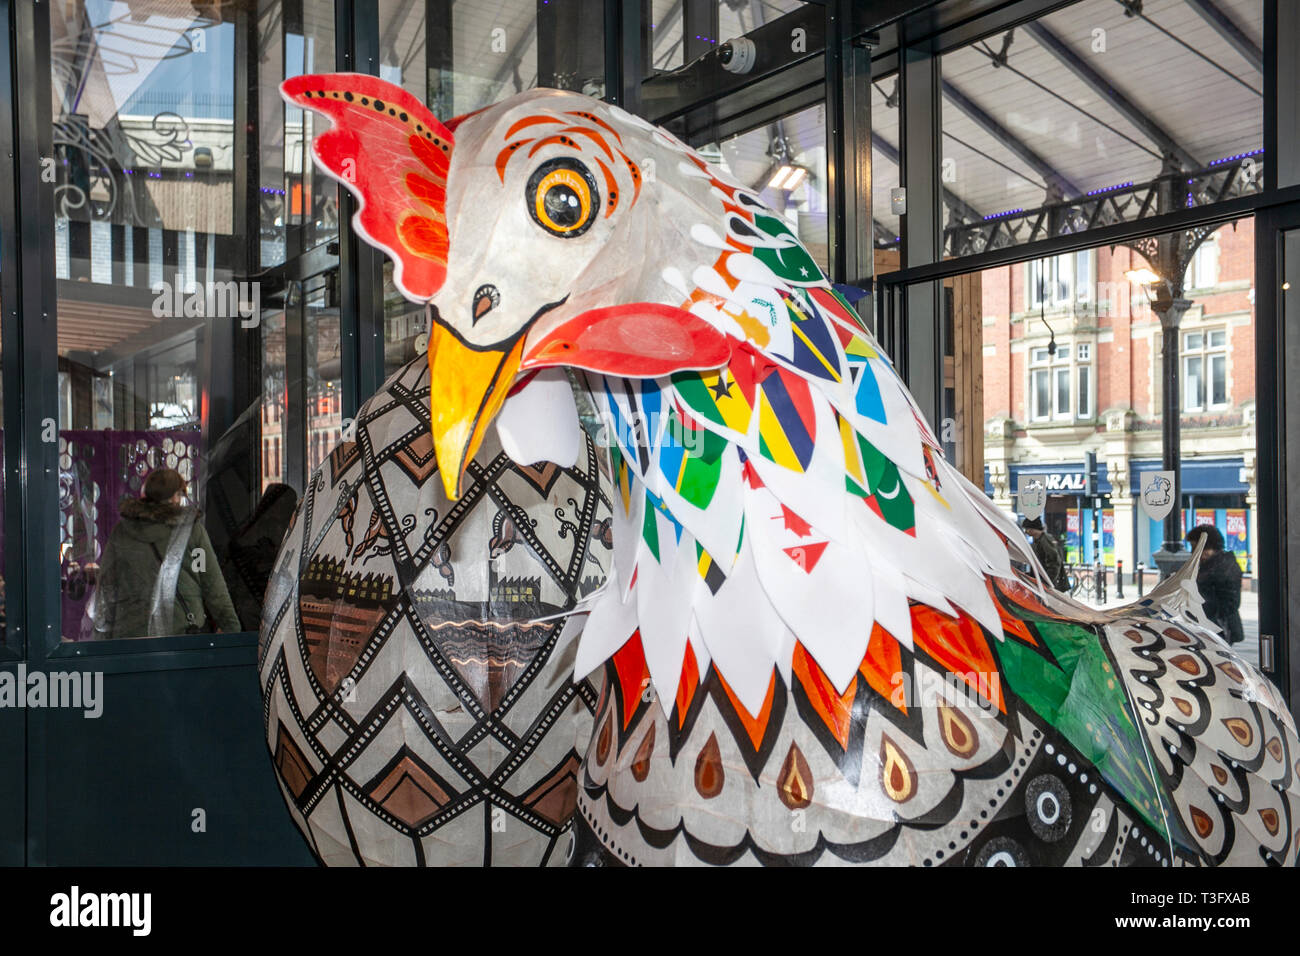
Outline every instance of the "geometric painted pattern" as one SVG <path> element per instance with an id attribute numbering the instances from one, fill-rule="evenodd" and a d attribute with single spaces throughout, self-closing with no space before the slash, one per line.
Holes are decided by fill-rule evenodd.
<path id="1" fill-rule="evenodd" d="M 957 641 L 921 640 L 910 650 L 878 631 L 859 675 L 839 696 L 803 652 L 796 651 L 790 686 L 775 678 L 759 716 L 749 715 L 711 665 L 664 706 L 639 690 L 647 672 L 637 641 L 610 660 L 579 789 L 578 818 L 567 853 L 573 865 L 778 865 L 1055 866 L 1296 865 L 1300 832 L 1300 744 L 1273 685 L 1227 646 L 1152 604 L 1124 609 L 1085 626 L 1032 599 L 1029 591 L 1011 586 L 997 593 L 1006 628 L 1001 637 L 978 636 L 992 650 L 986 682 L 966 685 L 980 655 L 970 654 L 971 669 L 952 668 Z M 670 787 L 679 798 L 671 804 L 649 798 Z M 965 620 L 973 639 L 980 626 Z"/>
<path id="2" fill-rule="evenodd" d="M 282 643 L 267 650 L 268 738 L 293 808 L 307 820 L 321 858 L 367 856 L 460 862 L 476 825 L 485 862 L 520 833 L 545 837 L 544 863 L 615 864 L 1177 865 L 1228 862 L 1295 865 L 1300 791 L 1296 726 L 1261 675 L 1209 632 L 1189 573 L 1164 581 L 1135 606 L 1100 612 L 1050 593 L 1018 527 L 952 468 L 897 370 L 782 217 L 750 190 L 670 135 L 610 105 L 564 91 L 529 91 L 444 127 L 408 93 L 374 77 L 338 74 L 289 80 L 285 97 L 336 122 L 314 151 L 320 164 L 363 201 L 358 230 L 411 273 L 402 293 L 439 309 L 440 327 L 483 353 L 451 361 L 437 348 L 438 386 L 494 415 L 503 394 L 479 381 L 486 353 L 501 351 L 497 370 L 565 365 L 579 370 L 610 442 L 610 493 L 602 494 L 594 452 L 586 469 L 516 468 L 485 447 L 455 505 L 426 490 L 436 469 L 426 416 L 408 403 L 414 382 L 392 382 L 307 496 L 283 564 L 292 577 L 269 628 Z M 536 661 L 555 654 L 555 610 L 586 590 L 586 561 L 595 556 L 610 584 L 587 601 L 577 667 L 605 670 L 586 756 L 557 747 L 521 776 L 515 762 L 530 759 L 512 702 Z M 562 167 L 582 233 L 516 204 Z M 366 842 L 339 831 L 359 818 L 381 820 Z M 556 854 L 563 817 L 576 798 L 572 836 Z M 495 826 L 507 813 L 525 824 L 498 841 Z M 454 426 L 436 437 L 442 448 L 467 447 Z M 553 709 L 539 699 L 525 713 L 545 725 Z M 400 662 L 384 655 L 408 626 Z M 506 566 L 525 544 L 533 566 Z"/>
<path id="3" fill-rule="evenodd" d="M 312 476 L 281 551 L 266 597 L 259 652 L 268 748 L 289 810 L 319 860 L 326 865 L 561 865 L 577 792 L 576 777 L 597 697 L 589 683 L 571 680 L 573 646 L 558 615 L 603 583 L 612 554 L 599 529 L 609 526 L 609 482 L 590 437 L 576 467 L 514 465 L 491 436 L 469 469 L 464 496 L 454 503 L 445 500 L 429 437 L 429 366 L 423 355 L 400 370 L 360 411 L 355 429 Z"/>

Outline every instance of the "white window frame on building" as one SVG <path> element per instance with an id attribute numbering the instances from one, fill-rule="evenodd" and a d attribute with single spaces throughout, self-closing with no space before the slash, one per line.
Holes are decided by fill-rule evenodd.
<path id="1" fill-rule="evenodd" d="M 1181 412 L 1200 412 L 1225 409 L 1231 404 L 1228 383 L 1228 329 L 1224 327 L 1208 327 L 1180 330 L 1180 354 L 1182 386 Z M 1214 381 L 1217 376 L 1221 386 L 1222 401 L 1214 401 L 1215 394 Z M 1199 371 L 1193 372 L 1193 363 L 1199 363 Z"/>
<path id="2" fill-rule="evenodd" d="M 1091 302 L 1095 271 L 1095 250 L 1088 249 L 1047 258 L 1031 260 L 1026 263 L 1026 311 L 1041 309 L 1062 309 Z M 1044 302 L 1043 290 L 1050 288 L 1051 294 Z"/>
<path id="3" fill-rule="evenodd" d="M 1050 355 L 1047 346 L 1033 346 L 1028 349 L 1028 401 L 1029 421 L 1035 424 L 1093 419 L 1093 345 L 1090 341 L 1068 344 L 1058 344 L 1055 355 Z M 1038 383 L 1039 376 L 1046 376 L 1049 407 L 1045 414 L 1040 407 Z"/>
<path id="4" fill-rule="evenodd" d="M 1091 342 L 1080 342 L 1075 344 L 1075 394 L 1074 392 L 1076 418 L 1080 420 L 1089 420 L 1093 418 L 1093 370 L 1092 357 L 1093 347 Z"/>
<path id="5" fill-rule="evenodd" d="M 1217 238 L 1207 238 L 1197 248 L 1192 260 L 1188 265 L 1184 280 L 1184 287 L 1189 290 L 1211 289 L 1219 284 L 1219 249 Z"/>

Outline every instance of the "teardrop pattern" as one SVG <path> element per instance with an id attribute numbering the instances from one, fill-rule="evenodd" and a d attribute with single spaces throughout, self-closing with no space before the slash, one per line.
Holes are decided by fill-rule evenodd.
<path id="1" fill-rule="evenodd" d="M 915 796 L 917 783 L 916 771 L 910 761 L 894 741 L 887 735 L 882 735 L 880 757 L 882 786 L 887 796 L 896 803 L 903 803 Z"/>
<path id="2" fill-rule="evenodd" d="M 938 705 L 941 736 L 946 747 L 954 755 L 963 759 L 969 758 L 977 748 L 978 738 L 972 722 L 955 707 L 942 702 Z"/>
<path id="3" fill-rule="evenodd" d="M 792 810 L 801 810 L 811 805 L 814 786 L 811 769 L 804 755 L 793 741 L 779 772 L 779 783 L 778 792 L 783 805 Z"/>
<path id="4" fill-rule="evenodd" d="M 715 732 L 711 733 L 695 764 L 694 777 L 695 786 L 700 795 L 706 799 L 716 798 L 722 791 L 725 780 L 725 774 L 722 763 L 720 749 Z"/>
<path id="5" fill-rule="evenodd" d="M 1223 723 L 1235 740 L 1243 747 L 1250 747 L 1253 741 L 1254 731 L 1248 722 L 1241 718 L 1224 718 Z"/>
<path id="6" fill-rule="evenodd" d="M 604 765 L 609 756 L 612 743 L 612 734 L 611 721 L 608 711 L 597 739 L 596 756 L 597 765 Z"/>
<path id="7" fill-rule="evenodd" d="M 637 749 L 631 767 L 632 776 L 639 782 L 644 782 L 649 773 L 651 758 L 654 750 L 655 736 L 655 724 L 651 722 L 648 730 Z"/>

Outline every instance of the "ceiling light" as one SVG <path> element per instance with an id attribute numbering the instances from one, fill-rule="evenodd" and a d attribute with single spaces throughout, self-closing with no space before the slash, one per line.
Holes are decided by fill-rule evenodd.
<path id="1" fill-rule="evenodd" d="M 806 168 L 798 165 L 783 164 L 778 167 L 769 180 L 767 187 L 774 189 L 782 189 L 788 191 L 794 190 L 803 180 L 808 172 Z"/>
<path id="2" fill-rule="evenodd" d="M 786 165 L 781 165 L 772 176 L 768 184 L 768 188 L 784 188 L 785 181 L 792 175 L 794 171 L 793 167 Z"/>

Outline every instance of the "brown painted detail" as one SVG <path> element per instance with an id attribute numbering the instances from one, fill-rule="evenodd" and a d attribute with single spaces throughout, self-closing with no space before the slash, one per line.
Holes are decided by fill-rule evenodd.
<path id="1" fill-rule="evenodd" d="M 1280 826 L 1280 818 L 1276 809 L 1272 808 L 1264 808 L 1257 811 L 1267 831 L 1272 837 L 1278 834 Z"/>
<path id="2" fill-rule="evenodd" d="M 1194 827 L 1198 836 L 1204 839 L 1212 832 L 1214 825 L 1212 818 L 1202 810 L 1195 806 L 1190 806 L 1190 813 Z"/>
<path id="3" fill-rule="evenodd" d="M 969 758 L 975 751 L 979 740 L 970 719 L 955 708 L 942 701 L 938 706 L 941 736 L 946 747 L 951 753 L 960 758 Z"/>
<path id="4" fill-rule="evenodd" d="M 1225 661 L 1218 664 L 1219 669 L 1223 671 L 1229 678 L 1238 683 L 1244 683 L 1244 676 L 1236 664 L 1230 661 Z"/>
<path id="5" fill-rule="evenodd" d="M 1279 738 L 1275 736 L 1265 744 L 1265 748 L 1272 758 L 1280 762 L 1284 759 L 1284 752 L 1282 744 Z"/>
<path id="6" fill-rule="evenodd" d="M 784 805 L 791 810 L 802 810 L 811 804 L 814 787 L 811 769 L 800 749 L 792 742 L 778 775 L 778 795 Z"/>
<path id="7" fill-rule="evenodd" d="M 341 443 L 332 450 L 329 456 L 329 460 L 331 467 L 331 483 L 337 484 L 340 474 L 346 470 L 361 457 L 360 443 L 354 441 Z"/>
<path id="8" fill-rule="evenodd" d="M 1172 666 L 1190 675 L 1194 676 L 1199 674 L 1201 670 L 1200 663 L 1192 655 L 1183 653 L 1173 657 L 1167 662 Z"/>
<path id="9" fill-rule="evenodd" d="M 1176 642 L 1185 644 L 1190 643 L 1190 637 L 1175 627 L 1168 627 L 1163 632 L 1165 637 Z"/>
<path id="10" fill-rule="evenodd" d="M 300 798 L 314 774 L 304 754 L 292 738 L 284 724 L 280 722 L 273 760 L 276 768 L 285 784 L 296 799 Z"/>
<path id="11" fill-rule="evenodd" d="M 597 739 L 596 760 L 598 765 L 603 765 L 608 758 L 611 749 L 612 739 L 612 721 L 610 716 L 607 712 Z"/>
<path id="12" fill-rule="evenodd" d="M 1141 644 L 1144 640 L 1144 636 L 1141 632 L 1131 629 L 1124 631 L 1124 636 L 1136 644 Z"/>
<path id="13" fill-rule="evenodd" d="M 393 816 L 409 827 L 415 828 L 434 815 L 454 798 L 428 770 L 407 754 L 395 761 L 368 789 L 368 795 Z"/>
<path id="14" fill-rule="evenodd" d="M 917 775 L 912 763 L 894 741 L 887 735 L 883 735 L 880 752 L 881 782 L 885 793 L 893 802 L 904 803 L 915 795 L 917 787 Z"/>
<path id="15" fill-rule="evenodd" d="M 558 465 L 552 462 L 541 462 L 528 466 L 516 465 L 512 470 L 526 479 L 537 491 L 544 498 L 548 496 L 552 486 L 563 472 Z"/>
<path id="16" fill-rule="evenodd" d="M 1211 764 L 1210 768 L 1217 783 L 1221 786 L 1226 785 L 1229 778 L 1228 772 L 1223 768 L 1215 764 Z"/>
<path id="17" fill-rule="evenodd" d="M 649 774 L 651 759 L 654 750 L 655 736 L 655 723 L 650 722 L 648 730 L 637 749 L 631 767 L 632 776 L 639 782 L 643 782 Z"/>
<path id="18" fill-rule="evenodd" d="M 695 764 L 694 780 L 697 791 L 706 799 L 711 799 L 719 795 L 723 788 L 725 777 L 719 746 L 715 733 L 711 733 Z"/>
<path id="19" fill-rule="evenodd" d="M 394 460 L 412 479 L 416 485 L 422 485 L 437 469 L 433 440 L 430 432 L 426 432 L 407 443 L 394 455 Z"/>
<path id="20" fill-rule="evenodd" d="M 563 826 L 572 816 L 576 807 L 577 791 L 577 773 L 580 763 L 577 755 L 571 752 L 562 763 L 548 774 L 522 797 L 522 803 L 555 826 Z"/>
<path id="21" fill-rule="evenodd" d="M 554 629 L 554 623 L 504 623 L 489 621 L 448 621 L 430 627 L 429 632 L 439 650 L 463 680 L 466 688 L 486 711 L 492 712 L 498 709 L 523 675 L 534 665 L 546 646 Z"/>
<path id="22" fill-rule="evenodd" d="M 1236 741 L 1244 747 L 1248 747 L 1253 743 L 1254 730 L 1248 722 L 1241 718 L 1224 718 L 1222 722 Z"/>
<path id="23" fill-rule="evenodd" d="M 1172 697 L 1172 702 L 1181 714 L 1185 717 L 1190 717 L 1194 710 L 1193 705 L 1185 699 L 1180 697 Z"/>

